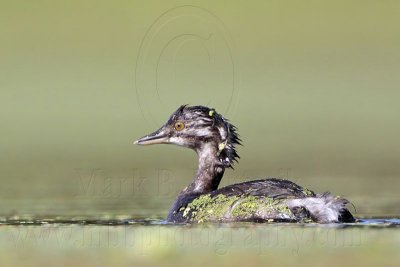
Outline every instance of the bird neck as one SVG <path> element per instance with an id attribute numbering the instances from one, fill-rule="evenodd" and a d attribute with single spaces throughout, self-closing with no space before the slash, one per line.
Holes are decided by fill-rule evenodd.
<path id="1" fill-rule="evenodd" d="M 205 144 L 196 150 L 199 159 L 199 163 L 198 168 L 196 174 L 192 183 L 181 192 L 181 194 L 192 193 L 198 193 L 203 194 L 208 193 L 217 189 L 224 174 L 225 168 L 221 163 L 218 156 L 218 149 L 217 145 L 212 142 Z"/>
<path id="2" fill-rule="evenodd" d="M 217 189 L 225 171 L 225 167 L 221 163 L 218 157 L 218 150 L 217 145 L 211 143 L 207 143 L 198 149 L 196 149 L 199 159 L 199 164 L 198 169 L 194 178 L 192 182 L 187 187 L 182 190 L 173 203 L 168 214 L 167 221 L 173 222 L 177 220 L 177 217 L 181 216 L 179 209 L 184 206 L 185 206 L 195 198 L 203 194 L 209 193 Z"/>

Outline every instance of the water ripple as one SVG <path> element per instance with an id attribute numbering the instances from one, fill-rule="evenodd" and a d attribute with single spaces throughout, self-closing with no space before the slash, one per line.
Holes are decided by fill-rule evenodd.
<path id="1" fill-rule="evenodd" d="M 0 217 L 0 225 L 28 226 L 29 225 L 96 225 L 100 226 L 104 225 L 113 226 L 136 225 L 142 226 L 163 225 L 176 225 L 167 222 L 161 219 L 137 218 L 130 218 L 120 219 L 116 218 L 110 219 L 99 219 L 79 217 L 64 218 L 58 217 L 53 217 L 37 218 L 24 216 L 20 218 L 16 217 L 8 218 Z M 373 227 L 375 228 L 400 227 L 400 218 L 365 218 L 361 219 L 358 219 L 356 223 L 334 224 L 319 224 L 313 223 L 309 224 L 293 223 L 264 223 L 270 225 L 275 225 L 302 226 L 325 227 L 336 227 L 340 228 L 355 227 Z M 251 227 L 255 225 L 262 225 L 259 223 L 241 223 L 217 224 L 212 225 L 227 225 L 235 227 Z"/>

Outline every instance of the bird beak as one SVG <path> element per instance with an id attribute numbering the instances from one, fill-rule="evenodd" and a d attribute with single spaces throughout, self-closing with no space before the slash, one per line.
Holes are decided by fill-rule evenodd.
<path id="1" fill-rule="evenodd" d="M 164 127 L 163 127 L 158 130 L 137 140 L 133 142 L 135 143 L 133 144 L 142 145 L 160 144 L 164 144 L 169 143 L 169 138 L 165 131 Z"/>

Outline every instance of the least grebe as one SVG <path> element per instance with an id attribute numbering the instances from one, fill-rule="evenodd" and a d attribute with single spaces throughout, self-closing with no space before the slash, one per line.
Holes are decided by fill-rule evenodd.
<path id="1" fill-rule="evenodd" d="M 177 109 L 160 129 L 134 142 L 139 145 L 164 144 L 173 144 L 193 149 L 197 153 L 199 160 L 198 169 L 192 182 L 180 192 L 170 209 L 167 219 L 171 223 L 228 222 L 244 221 L 263 222 L 311 222 L 324 223 L 355 222 L 354 218 L 346 207 L 349 202 L 344 198 L 336 197 L 329 193 L 317 194 L 288 180 L 274 178 L 255 180 L 231 185 L 217 189 L 226 168 L 233 168 L 233 163 L 238 161 L 239 157 L 236 150 L 236 146 L 241 144 L 241 140 L 237 132 L 237 128 L 214 109 L 203 106 L 191 106 L 183 105 Z"/>

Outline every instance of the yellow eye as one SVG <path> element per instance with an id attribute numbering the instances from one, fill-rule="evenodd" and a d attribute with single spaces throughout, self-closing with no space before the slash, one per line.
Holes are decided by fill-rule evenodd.
<path id="1" fill-rule="evenodd" d="M 174 128 L 178 131 L 180 131 L 184 129 L 185 127 L 184 123 L 182 122 L 176 122 L 174 126 Z"/>

